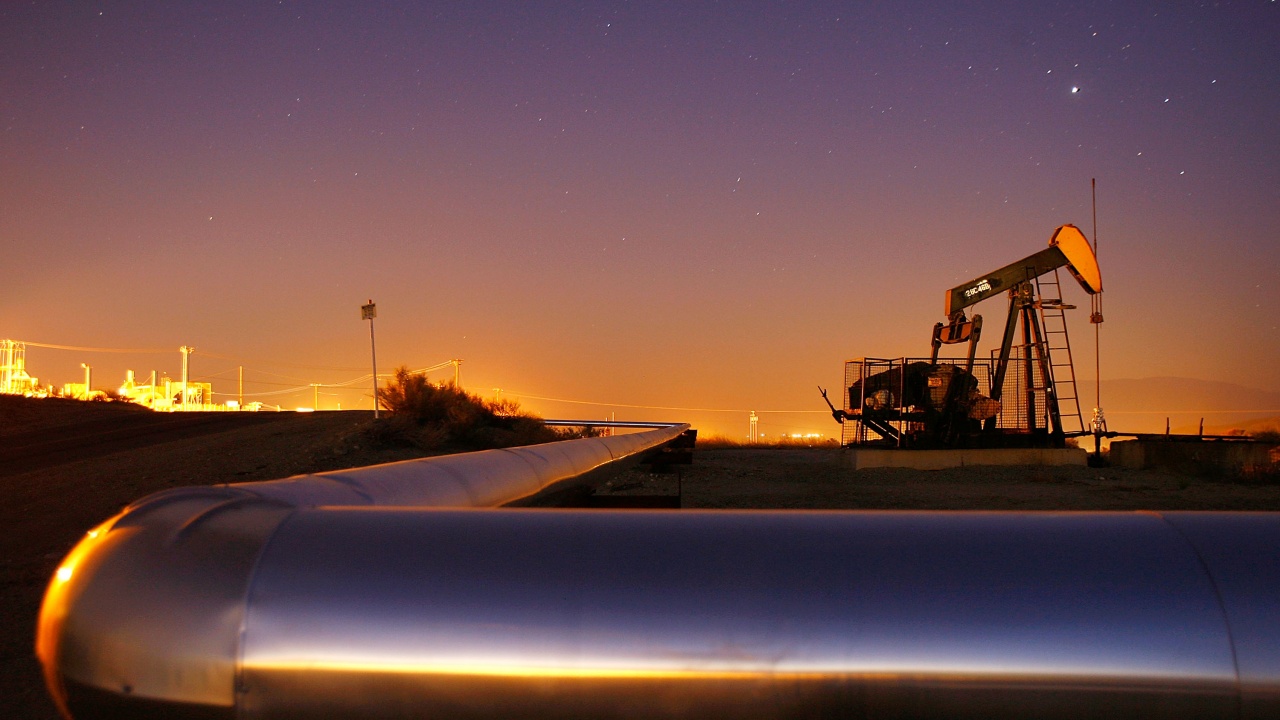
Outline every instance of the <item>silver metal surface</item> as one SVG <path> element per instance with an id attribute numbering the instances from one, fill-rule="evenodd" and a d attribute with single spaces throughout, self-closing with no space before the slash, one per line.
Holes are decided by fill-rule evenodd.
<path id="1" fill-rule="evenodd" d="M 247 588 L 260 552 L 281 521 L 298 508 L 323 506 L 438 507 L 493 507 L 520 500 L 547 487 L 673 439 L 689 426 L 683 425 L 637 433 L 430 458 L 258 483 L 172 489 L 143 498 L 93 531 L 65 559 L 50 582 L 38 622 L 37 653 L 45 669 L 46 682 L 59 705 L 66 708 L 69 694 L 89 695 L 112 709 L 115 698 L 233 709 L 235 664 Z"/>
<path id="2" fill-rule="evenodd" d="M 666 443 L 688 429 L 687 423 L 641 432 L 426 458 L 261 482 L 230 485 L 236 492 L 276 500 L 294 506 L 364 506 L 496 507 L 518 501 L 566 479 L 577 477 L 605 464 Z"/>
<path id="3" fill-rule="evenodd" d="M 283 525 L 259 562 L 246 613 L 239 706 L 244 718 L 398 716 L 403 707 L 423 716 L 450 715 L 461 709 L 491 717 L 796 717 L 825 707 L 851 715 L 1013 717 L 1113 716 L 1117 707 L 1161 717 L 1236 717 L 1237 701 L 1231 639 L 1212 582 L 1185 539 L 1157 515 L 1134 514 L 761 513 L 504 511 L 478 512 L 366 510 L 299 512 Z"/>
<path id="4" fill-rule="evenodd" d="M 316 494 L 304 481 L 163 493 L 141 501 L 98 529 L 70 554 L 51 584 L 41 615 L 38 648 L 53 695 L 76 718 L 124 716 L 259 718 L 488 717 L 1065 717 L 1262 718 L 1280 715 L 1280 515 L 1272 513 L 1035 513 L 582 511 L 511 509 L 436 509 L 414 506 L 411 495 L 363 478 L 353 506 L 315 504 Z M 543 446 L 547 467 L 572 462 Z M 463 495 L 489 497 L 480 480 Z"/>
<path id="5" fill-rule="evenodd" d="M 1231 630 L 1241 689 L 1242 716 L 1251 718 L 1280 717 L 1280 543 L 1276 542 L 1276 518 L 1274 513 L 1234 513 L 1229 523 L 1222 522 L 1220 515 L 1183 512 L 1165 514 L 1166 519 L 1187 537 L 1210 572 Z"/>
<path id="6" fill-rule="evenodd" d="M 606 420 L 598 421 L 575 419 L 544 419 L 543 423 L 549 426 L 610 428 L 663 428 L 681 425 L 680 423 L 649 421 L 626 421 Z"/>

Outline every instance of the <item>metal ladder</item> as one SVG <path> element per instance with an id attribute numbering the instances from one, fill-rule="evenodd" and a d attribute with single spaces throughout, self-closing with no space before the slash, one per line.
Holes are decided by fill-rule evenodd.
<path id="1" fill-rule="evenodd" d="M 1083 433 L 1085 428 L 1080 408 L 1072 355 L 1061 292 L 1059 272 L 1056 268 L 1052 273 L 1043 275 L 1036 280 L 1039 313 L 1050 369 L 1052 385 L 1055 391 L 1064 433 Z"/>

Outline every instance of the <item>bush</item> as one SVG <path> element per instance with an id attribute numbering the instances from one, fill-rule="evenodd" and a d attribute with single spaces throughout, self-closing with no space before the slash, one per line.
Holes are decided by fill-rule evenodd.
<path id="1" fill-rule="evenodd" d="M 451 384 L 433 384 L 423 376 L 414 374 L 403 366 L 396 370 L 394 379 L 378 391 L 379 405 L 390 414 L 369 427 L 368 438 L 376 444 L 410 446 L 424 450 L 452 452 L 505 447 L 554 441 L 563 437 L 536 417 L 520 410 L 518 403 L 508 400 L 488 402 Z"/>
<path id="2" fill-rule="evenodd" d="M 1252 440 L 1253 439 L 1260 442 L 1269 443 L 1276 443 L 1280 444 L 1280 430 L 1267 429 L 1251 433 Z"/>

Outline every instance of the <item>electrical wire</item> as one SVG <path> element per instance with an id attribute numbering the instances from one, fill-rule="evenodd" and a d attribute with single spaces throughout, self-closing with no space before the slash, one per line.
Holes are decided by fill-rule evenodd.
<path id="1" fill-rule="evenodd" d="M 828 410 L 791 410 L 787 409 L 771 410 L 720 408 L 699 408 L 610 403 L 552 398 L 520 393 L 516 391 L 503 390 L 503 393 L 522 399 L 529 399 L 574 404 L 636 409 L 694 412 L 757 413 L 807 413 L 830 414 Z"/>
<path id="2" fill-rule="evenodd" d="M 69 351 L 101 353 L 142 354 L 168 354 L 176 351 L 172 348 L 111 348 L 76 346 L 43 343 L 20 340 L 13 341 L 30 346 L 51 349 Z M 203 350 L 198 353 L 192 352 L 200 356 L 230 361 L 240 364 L 259 364 L 268 366 L 285 367 L 304 369 L 348 372 L 363 370 L 357 367 L 320 366 L 278 361 L 255 363 L 247 363 L 240 358 Z"/>
<path id="3" fill-rule="evenodd" d="M 591 406 L 688 412 L 763 413 L 814 413 L 827 414 L 826 410 L 761 410 L 726 408 L 698 408 L 598 402 L 556 398 L 513 392 L 507 393 L 518 398 Z M 147 354 L 161 354 L 172 353 L 173 349 L 142 349 L 98 348 L 49 344 L 26 341 L 14 341 L 37 347 L 70 351 Z M 358 368 L 315 366 L 282 362 L 270 362 L 263 365 L 305 369 L 350 371 Z M 314 385 L 309 384 L 278 390 L 243 394 L 245 396 L 271 396 L 309 390 Z M 360 377 L 338 383 L 315 383 L 316 386 L 328 388 L 343 388 L 371 380 L 372 372 Z M 409 375 L 422 375 L 454 365 L 452 360 L 408 372 Z M 242 360 L 234 357 L 201 350 L 199 356 L 225 360 L 244 364 Z M 302 379 L 254 369 L 254 372 L 297 381 Z M 217 374 L 200 376 L 211 379 L 231 371 L 227 370 Z M 395 373 L 378 373 L 379 378 L 394 377 Z M 259 385 L 275 385 L 279 384 L 262 381 L 250 381 Z M 213 392 L 212 394 L 225 396 L 241 394 Z"/>
<path id="4" fill-rule="evenodd" d="M 140 349 L 104 348 L 73 346 L 50 344 L 19 340 L 13 341 L 29 346 L 51 349 L 84 352 L 142 354 L 167 354 L 176 351 L 173 349 L 144 348 Z"/>
<path id="5" fill-rule="evenodd" d="M 257 364 L 278 367 L 287 367 L 301 369 L 335 371 L 348 372 L 361 370 L 364 368 L 356 367 L 318 366 L 278 361 L 265 362 L 251 361 L 247 362 L 243 359 L 207 351 L 200 351 L 197 355 L 235 362 L 241 365 Z"/>

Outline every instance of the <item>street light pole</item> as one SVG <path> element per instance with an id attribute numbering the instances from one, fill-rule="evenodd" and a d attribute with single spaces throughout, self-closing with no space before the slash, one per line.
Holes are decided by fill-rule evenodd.
<path id="1" fill-rule="evenodd" d="M 376 306 L 370 298 L 367 304 L 362 306 L 362 319 L 368 319 L 370 324 L 371 357 L 372 361 L 373 381 L 373 391 L 374 413 L 375 419 L 379 419 L 378 378 L 376 367 L 376 349 L 374 329 L 374 319 L 376 316 Z"/>

